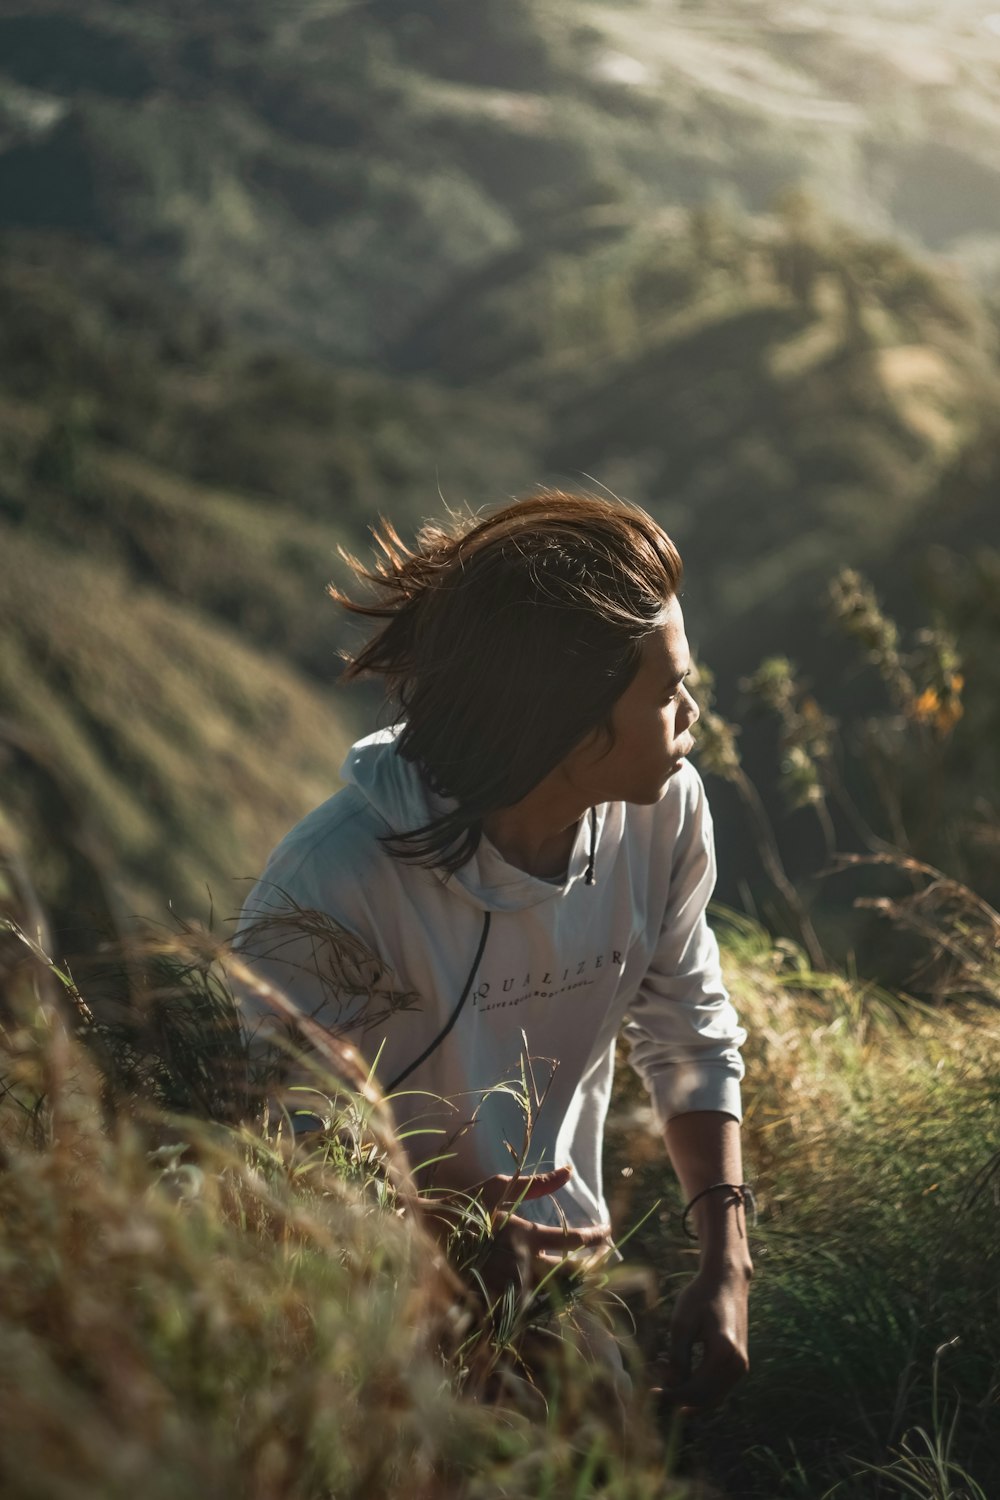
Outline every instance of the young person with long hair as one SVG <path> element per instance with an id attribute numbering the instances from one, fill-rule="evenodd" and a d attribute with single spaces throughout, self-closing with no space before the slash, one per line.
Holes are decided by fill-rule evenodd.
<path id="1" fill-rule="evenodd" d="M 331 589 L 341 607 L 376 624 L 374 634 L 349 663 L 346 676 L 379 675 L 398 709 L 394 725 L 354 744 L 341 773 L 347 786 L 299 823 L 275 850 L 243 913 L 243 943 L 307 1015 L 355 1038 L 387 1094 L 419 1180 L 428 1194 L 480 1193 L 489 1209 L 504 1207 L 495 1254 L 561 1255 L 607 1244 L 611 1234 L 602 1186 L 602 1141 L 619 1034 L 651 1098 L 700 1243 L 700 1266 L 673 1308 L 669 1378 L 679 1404 L 712 1405 L 747 1368 L 747 1299 L 750 1274 L 739 1134 L 742 1030 L 722 982 L 717 945 L 704 915 L 716 876 L 711 821 L 702 783 L 690 760 L 698 709 L 687 685 L 690 657 L 679 596 L 683 567 L 672 541 L 641 508 L 603 498 L 546 491 L 461 525 L 425 527 L 411 550 L 385 523 L 375 535 L 381 556 L 373 570 L 352 564 L 366 591 L 362 599 Z M 366 947 L 396 993 L 416 1002 L 383 1008 L 375 1021 L 335 987 L 317 935 L 254 945 L 254 928 L 272 933 L 281 911 L 320 914 Z M 534 1096 L 528 1130 L 512 1084 L 527 1076 Z"/>

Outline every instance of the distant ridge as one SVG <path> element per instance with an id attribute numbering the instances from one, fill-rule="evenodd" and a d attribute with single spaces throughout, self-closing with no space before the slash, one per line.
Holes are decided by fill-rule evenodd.
<path id="1" fill-rule="evenodd" d="M 344 360 L 377 363 L 461 278 L 532 239 L 546 222 L 595 203 L 620 203 L 641 223 L 665 207 L 723 200 L 758 214 L 788 187 L 803 186 L 860 231 L 894 236 L 962 263 L 987 289 L 1000 283 L 1000 35 L 984 24 L 986 7 L 902 7 L 879 0 L 865 7 L 674 5 L 655 0 L 612 6 L 591 0 L 383 0 L 333 7 L 222 0 L 198 9 L 159 0 L 15 0 L 0 18 L 0 227 L 67 232 L 112 247 L 148 272 L 199 299 L 250 333 Z"/>

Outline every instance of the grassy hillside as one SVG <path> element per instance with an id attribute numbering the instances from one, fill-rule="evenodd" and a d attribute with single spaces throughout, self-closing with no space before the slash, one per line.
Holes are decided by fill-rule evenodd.
<path id="1" fill-rule="evenodd" d="M 912 587 L 932 541 L 963 552 L 997 537 L 990 498 L 1000 459 L 993 323 L 970 295 L 893 247 L 831 228 L 803 199 L 790 199 L 778 219 L 750 220 L 717 210 L 673 215 L 642 231 L 606 212 L 573 221 L 588 226 L 507 257 L 437 307 L 393 354 L 394 375 L 338 371 L 308 358 L 251 345 L 178 296 L 154 290 L 103 252 L 76 253 L 60 238 L 10 236 L 1 255 L 0 522 L 32 553 L 36 600 L 26 607 L 23 553 L 9 546 L 1 562 L 15 659 L 30 654 L 34 679 L 62 702 L 69 735 L 79 689 L 63 648 L 71 632 L 47 596 L 84 557 L 95 578 L 108 574 L 124 638 L 137 600 L 182 616 L 241 676 L 232 692 L 266 700 L 276 679 L 327 695 L 336 677 L 342 625 L 324 595 L 341 544 L 364 548 L 366 526 L 381 510 L 407 529 L 450 502 L 490 503 L 543 479 L 606 484 L 646 504 L 678 538 L 689 569 L 685 608 L 692 639 L 716 672 L 721 703 L 731 712 L 737 680 L 770 650 L 794 655 L 833 713 L 856 706 L 849 656 L 824 627 L 823 598 L 830 577 L 847 563 L 865 568 L 909 626 L 928 618 Z M 240 836 L 223 792 L 210 812 L 164 808 L 122 854 L 130 879 L 173 896 L 256 869 L 270 842 L 312 799 L 312 778 Z M 955 581 L 965 565 L 939 550 L 929 583 L 937 605 L 962 628 L 985 665 L 969 676 L 966 769 L 978 768 L 993 718 L 988 706 L 993 627 Z M 91 673 L 105 671 L 106 724 L 91 742 L 93 763 L 131 805 L 137 766 L 123 746 L 140 731 L 114 716 L 155 714 L 154 695 L 122 693 L 116 652 L 97 649 Z M 738 814 L 726 811 L 719 830 L 730 882 L 757 869 Z M 224 789 L 229 774 L 195 736 L 181 779 Z M 39 723 L 26 672 L 11 670 L 0 703 L 6 716 Z M 130 634 L 133 654 L 148 652 L 151 682 L 168 647 L 143 624 Z M 281 783 L 298 783 L 294 739 Z M 749 735 L 752 769 L 772 772 Z M 342 723 L 347 699 L 323 709 Z M 208 846 L 213 852 L 200 880 L 194 868 Z M 214 644 L 218 628 L 243 654 Z"/>
<path id="2" fill-rule="evenodd" d="M 997 1169 L 998 1027 L 996 1006 L 975 1006 L 934 1014 L 868 986 L 810 973 L 796 951 L 776 949 L 751 923 L 721 921 L 728 982 L 750 1031 L 743 1150 L 764 1209 L 756 1238 L 750 1378 L 720 1413 L 708 1417 L 694 1432 L 689 1467 L 743 1500 L 829 1495 L 980 1500 L 1000 1485 L 1000 1410 L 997 1403 L 1000 1344 L 987 1309 L 995 1294 L 998 1270 L 996 1201 L 989 1184 Z M 661 1179 L 659 1141 L 627 1072 L 619 1075 L 613 1170 L 618 1220 L 636 1221 L 653 1208 L 630 1247 L 632 1256 L 655 1267 L 660 1284 L 678 1288 L 694 1254 L 676 1241 L 670 1210 L 676 1201 Z M 650 1348 L 662 1344 L 667 1303 L 646 1333 Z"/>
<path id="3" fill-rule="evenodd" d="M 498 490 L 526 483 L 540 422 L 528 412 L 490 394 L 442 391 L 431 384 L 329 366 L 292 350 L 241 339 L 207 304 L 176 293 L 108 251 L 57 235 L 0 236 L 0 395 L 35 408 L 34 425 L 13 458 L 22 467 L 31 443 L 55 421 L 71 451 L 49 468 L 65 487 L 74 478 L 66 466 L 74 448 L 93 440 L 135 454 L 188 479 L 281 503 L 288 519 L 316 518 L 356 536 L 382 506 L 397 498 L 417 514 L 438 504 L 438 488 L 452 501 L 479 490 L 487 467 Z"/>
<path id="4" fill-rule="evenodd" d="M 48 1 L 1 17 L 0 204 L 13 234 L 2 275 L 5 380 L 12 394 L 63 406 L 62 428 L 111 442 L 201 484 L 274 497 L 355 536 L 380 508 L 405 522 L 464 495 L 484 503 L 543 479 L 588 476 L 648 505 L 675 531 L 691 564 L 694 635 L 715 662 L 724 691 L 784 634 L 839 564 L 863 564 L 882 584 L 941 530 L 957 490 L 981 492 L 997 451 L 995 326 L 950 268 L 933 271 L 891 242 L 831 228 L 828 214 L 898 232 L 890 205 L 906 193 L 898 162 L 913 157 L 929 195 L 963 192 L 961 171 L 935 169 L 935 149 L 987 167 L 995 103 L 990 61 L 1000 42 L 974 0 L 931 13 L 890 6 L 691 8 L 656 0 L 620 7 L 549 0 L 543 5 L 382 0 L 372 5 L 216 6 L 198 17 L 178 7 Z M 326 660 L 313 626 L 287 623 L 287 589 L 247 609 L 232 603 L 225 562 L 212 604 L 242 628 L 260 627 L 311 671 Z M 809 185 L 824 210 L 787 195 L 777 216 L 746 218 L 733 199 L 685 211 L 727 185 L 758 211 L 794 182 Z M 297 556 L 314 580 L 325 540 L 306 529 Z M 284 342 L 252 353 L 231 337 L 233 323 Z M 238 566 L 260 578 L 260 544 L 244 543 Z M 335 357 L 337 371 L 287 352 L 292 345 Z M 967 193 L 970 214 L 993 201 L 986 181 Z M 345 359 L 394 371 L 391 378 L 342 366 Z M 195 502 L 218 520 L 220 499 Z"/>
<path id="5" fill-rule="evenodd" d="M 0 1478 L 10 1499 L 133 1494 L 136 1483 L 169 1500 L 196 1487 L 240 1497 L 549 1495 L 583 1500 L 987 1500 L 998 1484 L 996 1166 L 994 1115 L 1000 1087 L 996 1009 L 979 1006 L 937 1015 L 844 980 L 809 973 L 798 953 L 745 923 L 723 923 L 725 971 L 752 1038 L 747 1050 L 746 1176 L 757 1185 L 761 1220 L 753 1230 L 751 1374 L 721 1412 L 672 1423 L 646 1395 L 654 1374 L 626 1336 L 626 1357 L 637 1382 L 623 1451 L 619 1407 L 574 1332 L 581 1307 L 624 1298 L 635 1314 L 646 1362 L 663 1350 L 675 1293 L 692 1273 L 696 1253 L 678 1224 L 681 1207 L 645 1097 L 628 1072 L 620 1073 L 606 1171 L 616 1233 L 632 1232 L 623 1268 L 590 1273 L 555 1314 L 544 1297 L 499 1301 L 490 1315 L 462 1267 L 468 1244 L 450 1269 L 426 1233 L 384 1114 L 354 1062 L 333 1048 L 326 1083 L 334 1123 L 328 1133 L 295 1144 L 258 1120 L 236 1126 L 200 1115 L 168 1119 L 154 1106 L 182 1095 L 180 1060 L 213 1037 L 203 988 L 214 949 L 197 941 L 132 959 L 156 980 L 136 1031 L 103 1033 L 87 1023 L 71 1041 L 58 1022 L 66 986 L 9 931 L 0 934 Z M 0 911 L 25 923 L 25 906 L 0 883 Z M 219 1079 L 209 1077 L 208 1112 L 220 1102 Z"/>
<path id="6" fill-rule="evenodd" d="M 374 359 L 463 274 L 533 239 L 548 221 L 582 205 L 621 201 L 643 220 L 665 205 L 697 203 L 716 193 L 759 212 L 785 187 L 804 183 L 848 222 L 959 258 L 989 283 L 1000 264 L 997 176 L 1000 118 L 995 71 L 1000 45 L 986 0 L 929 9 L 891 5 L 684 5 L 658 0 L 611 7 L 594 0 L 480 0 L 474 8 L 453 0 L 383 0 L 365 5 L 220 3 L 199 12 L 161 0 L 137 9 L 123 0 L 8 4 L 0 21 L 0 225 L 64 231 L 113 246 L 151 273 L 193 294 L 247 329 L 346 359 Z"/>
<path id="7" fill-rule="evenodd" d="M 999 452 L 995 417 L 1000 386 L 994 320 L 959 280 L 933 271 L 890 242 L 864 239 L 830 223 L 810 200 L 793 194 L 775 215 L 753 220 L 720 208 L 668 213 L 642 227 L 616 213 L 599 211 L 474 276 L 427 314 L 392 354 L 399 368 L 524 398 L 547 409 L 544 467 L 572 482 L 584 474 L 648 505 L 675 536 L 690 569 L 690 615 L 699 646 L 727 680 L 752 669 L 762 651 L 776 649 L 841 565 L 863 566 L 905 602 L 913 564 L 932 539 L 956 538 L 949 521 L 961 492 L 967 510 L 986 497 L 985 473 Z"/>
<path id="8" fill-rule="evenodd" d="M 689 569 L 685 608 L 692 640 L 714 669 L 723 710 L 742 714 L 737 685 L 765 653 L 793 654 L 833 715 L 856 708 L 855 666 L 824 622 L 827 582 L 846 563 L 868 573 L 904 626 L 921 626 L 937 607 L 976 640 L 961 765 L 977 774 L 994 719 L 979 686 L 993 679 L 987 583 L 970 613 L 956 577 L 990 578 L 991 559 L 924 562 L 932 542 L 964 555 L 998 537 L 992 496 L 1000 463 L 996 318 L 953 270 L 929 265 L 892 242 L 845 229 L 802 193 L 773 194 L 822 138 L 832 152 L 843 121 L 806 104 L 830 99 L 868 36 L 946 38 L 950 57 L 981 26 L 972 9 L 937 22 L 848 9 L 792 19 L 763 4 L 744 16 L 663 5 L 412 6 L 219 6 L 202 16 L 166 3 L 142 10 L 97 0 L 72 11 L 54 1 L 1 17 L 0 202 L 12 227 L 0 240 L 0 522 L 38 547 L 40 579 L 80 556 L 121 580 L 121 601 L 147 597 L 239 638 L 242 672 L 332 684 L 341 627 L 322 595 L 341 543 L 358 547 L 379 511 L 409 529 L 450 502 L 491 503 L 543 481 L 607 486 L 648 506 L 678 538 Z M 729 900 L 758 867 L 741 821 L 723 798 L 720 831 Z M 894 85 L 913 131 L 939 130 L 945 94 L 903 69 Z M 873 101 L 886 80 L 857 78 L 853 150 L 886 122 Z M 105 775 L 129 800 L 130 763 L 121 729 L 99 737 Z M 234 844 L 222 801 L 216 830 L 198 835 L 253 870 L 265 840 Z M 677 206 L 737 178 L 762 216 L 723 202 Z M 772 777 L 771 741 L 750 727 L 743 742 L 752 772 Z M 688 186 L 655 175 L 690 155 Z M 23 688 L 0 705 L 20 718 Z M 60 660 L 35 637 L 35 660 Z M 877 708 L 869 678 L 859 706 Z"/>
<path id="9" fill-rule="evenodd" d="M 6 525 L 0 527 L 0 625 L 6 638 L 0 671 L 2 713 L 57 758 L 119 869 L 130 899 L 161 913 L 164 897 L 182 911 L 206 908 L 206 884 L 222 914 L 231 912 L 269 849 L 296 818 L 336 789 L 336 767 L 349 736 L 343 713 L 284 658 L 254 649 L 234 632 L 195 608 L 181 606 L 153 588 L 138 585 L 115 562 L 73 555 Z M 35 860 L 59 835 L 58 828 L 41 826 L 30 854 Z M 17 805 L 23 794 L 15 777 L 4 798 Z"/>
<path id="10" fill-rule="evenodd" d="M 997 890 L 1000 393 L 996 311 L 960 274 L 997 287 L 1000 39 L 989 3 L 696 6 L 663 0 L 220 1 L 200 9 L 171 0 L 11 0 L 0 21 L 0 912 L 50 936 L 97 1010 L 123 984 L 148 1007 L 115 1060 L 107 1033 L 65 1038 L 53 1013 L 80 1018 L 61 980 L 8 929 L 0 933 L 0 1482 L 4 1497 L 226 1494 L 268 1497 L 569 1495 L 622 1500 L 988 1499 L 1000 1491 L 996 1298 L 997 914 L 982 900 Z M 275 839 L 334 788 L 341 750 L 365 714 L 334 694 L 341 627 L 323 587 L 380 511 L 408 531 L 449 502 L 486 504 L 547 480 L 608 486 L 647 505 L 678 538 L 689 570 L 685 614 L 728 713 L 763 651 L 780 653 L 747 696 L 768 711 L 737 740 L 705 714 L 702 755 L 731 776 L 712 785 L 723 870 L 786 931 L 743 814 L 762 805 L 733 772 L 737 747 L 764 785 L 800 904 L 816 898 L 803 873 L 859 839 L 856 801 L 881 836 L 974 881 L 978 894 L 899 862 L 853 874 L 872 902 L 864 948 L 840 876 L 821 933 L 864 973 L 904 975 L 937 1009 L 807 966 L 796 944 L 733 918 L 723 924 L 728 979 L 748 1027 L 747 1174 L 760 1188 L 752 1380 L 720 1414 L 674 1434 L 646 1408 L 621 1463 L 615 1404 L 565 1340 L 547 1339 L 547 1403 L 524 1382 L 514 1307 L 484 1317 L 429 1245 L 404 1189 L 386 1190 L 395 1147 L 338 1134 L 293 1150 L 254 1127 L 152 1120 L 147 1106 L 188 1108 L 176 1062 L 198 1036 L 204 944 L 100 974 L 133 912 L 230 915 Z M 645 1100 L 623 1075 L 617 1087 L 609 1178 L 618 1233 L 639 1225 L 620 1281 L 655 1355 L 690 1257 Z M 870 574 L 898 627 L 857 581 L 841 595 L 846 644 L 825 623 L 827 581 L 848 562 Z M 182 969 L 182 995 L 161 1013 L 163 977 Z"/>
<path id="11" fill-rule="evenodd" d="M 647 505 L 674 533 L 689 563 L 693 635 L 727 687 L 776 645 L 840 565 L 860 565 L 906 602 L 914 566 L 931 541 L 964 542 L 971 529 L 990 540 L 989 476 L 998 460 L 996 329 L 986 309 L 955 279 L 935 273 L 889 243 L 860 239 L 830 224 L 807 200 L 790 198 L 778 217 L 753 220 L 718 209 L 669 214 L 646 226 L 606 210 L 574 217 L 462 283 L 389 352 L 393 376 L 346 371 L 238 339 L 194 303 L 157 291 L 105 253 L 75 254 L 62 239 L 8 237 L 0 268 L 3 320 L 0 426 L 10 459 L 1 504 L 18 524 L 39 525 L 51 539 L 113 552 L 141 576 L 200 604 L 315 673 L 330 669 L 326 614 L 313 608 L 343 540 L 355 546 L 380 510 L 407 526 L 453 502 L 490 503 L 542 481 L 604 484 Z"/>
<path id="12" fill-rule="evenodd" d="M 338 545 L 364 546 L 366 525 L 383 509 L 419 518 L 472 493 L 486 455 L 498 489 L 523 487 L 532 473 L 517 472 L 539 420 L 519 406 L 516 423 L 506 402 L 437 390 L 422 382 L 346 372 L 234 338 L 209 313 L 123 269 L 106 251 L 76 249 L 60 239 L 12 236 L 0 248 L 0 614 L 5 642 L 0 678 L 0 715 L 23 731 L 83 798 L 132 903 L 148 911 L 170 899 L 181 912 L 206 909 L 208 886 L 221 915 L 231 913 L 271 846 L 298 817 L 337 788 L 336 771 L 357 714 L 353 701 L 334 697 L 342 630 L 324 588 L 338 570 Z M 54 860 L 46 893 L 65 916 L 65 877 Z M 41 818 L 32 852 L 36 862 L 58 833 Z M 35 797 L 12 776 L 12 795 Z"/>

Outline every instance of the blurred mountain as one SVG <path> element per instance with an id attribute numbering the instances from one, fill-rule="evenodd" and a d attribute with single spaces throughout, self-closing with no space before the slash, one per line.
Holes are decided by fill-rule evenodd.
<path id="1" fill-rule="evenodd" d="M 868 232 L 892 234 L 971 266 L 988 284 L 1000 285 L 1000 34 L 988 4 L 826 4 L 763 0 L 741 5 L 644 0 L 615 5 L 586 0 L 371 0 L 219 1 L 200 7 L 177 0 L 6 1 L 0 20 L 0 226 L 66 231 L 113 247 L 250 331 L 348 359 L 378 359 L 459 277 L 549 233 L 554 221 L 589 204 L 622 204 L 637 224 L 667 204 L 694 204 L 718 195 L 755 213 L 791 184 L 812 190 L 835 215 Z"/>
<path id="2" fill-rule="evenodd" d="M 161 915 L 164 897 L 184 912 L 208 908 L 207 890 L 221 913 L 230 914 L 268 847 L 307 809 L 336 790 L 336 768 L 348 738 L 344 723 L 317 688 L 280 658 L 256 652 L 233 632 L 148 588 L 137 587 L 125 570 L 101 559 L 77 557 L 0 524 L 0 627 L 6 637 L 0 672 L 2 711 L 58 763 L 63 779 L 83 798 L 111 865 L 124 881 L 132 902 Z M 17 778 L 5 786 L 4 803 L 18 806 Z M 43 886 L 52 872 L 44 850 L 39 860 Z"/>
<path id="3" fill-rule="evenodd" d="M 817 682 L 836 684 L 841 665 L 822 621 L 826 582 L 845 563 L 865 568 L 904 621 L 921 617 L 913 580 L 928 576 L 943 599 L 965 586 L 944 553 L 1000 540 L 996 492 L 1000 458 L 996 312 L 967 274 L 988 285 L 1000 235 L 1000 42 L 984 6 L 746 4 L 737 8 L 635 0 L 615 6 L 566 0 L 296 0 L 292 3 L 93 0 L 7 2 L 0 16 L 0 606 L 9 647 L 0 670 L 0 712 L 49 745 L 108 829 L 137 897 L 198 904 L 201 886 L 252 873 L 285 826 L 331 789 L 353 713 L 330 697 L 342 627 L 322 595 L 341 544 L 359 548 L 379 511 L 409 530 L 450 502 L 489 503 L 542 482 L 607 486 L 648 506 L 676 536 L 688 565 L 690 637 L 716 670 L 723 707 L 765 650 L 795 654 Z M 994 573 L 975 564 L 984 599 Z"/>
<path id="4" fill-rule="evenodd" d="M 207 909 L 206 885 L 219 911 L 231 912 L 272 845 L 298 817 L 337 788 L 337 768 L 354 726 L 351 703 L 333 697 L 340 634 L 324 585 L 338 572 L 337 546 L 358 544 L 387 494 L 405 495 L 410 515 L 439 511 L 433 456 L 448 447 L 440 478 L 456 500 L 472 466 L 472 444 L 488 440 L 498 477 L 513 460 L 504 404 L 371 375 L 339 374 L 305 359 L 246 346 L 193 307 L 126 271 L 113 256 L 40 238 L 11 238 L 0 247 L 0 714 L 61 771 L 71 803 L 87 806 L 133 901 L 148 910 L 170 897 L 182 911 Z M 16 770 L 4 779 L 3 805 L 28 795 L 28 781 Z M 45 897 L 59 908 L 59 871 Z M 31 862 L 47 872 L 45 850 L 32 849 Z M 532 429 L 522 413 L 519 441 Z"/>
<path id="5" fill-rule="evenodd" d="M 909 613 L 913 605 L 913 566 L 931 540 L 968 539 L 971 516 L 985 542 L 994 508 L 1000 386 L 995 320 L 958 275 L 926 265 L 891 241 L 871 239 L 832 224 L 801 194 L 789 193 L 773 215 L 744 216 L 722 206 L 665 211 L 641 227 L 607 210 L 580 216 L 574 231 L 497 259 L 487 273 L 473 273 L 426 314 L 387 356 L 399 371 L 430 371 L 459 389 L 491 390 L 549 416 L 540 460 L 547 473 L 578 483 L 582 474 L 645 503 L 676 538 L 689 569 L 693 636 L 729 684 L 768 650 L 785 650 L 790 626 L 811 614 L 809 633 L 819 635 L 826 583 L 841 566 L 863 567 Z"/>
<path id="6" fill-rule="evenodd" d="M 931 542 L 968 552 L 970 540 L 997 540 L 998 380 L 992 320 L 967 292 L 894 247 L 829 228 L 799 199 L 772 220 L 745 220 L 720 210 L 677 214 L 639 235 L 605 215 L 552 275 L 560 250 L 506 258 L 487 279 L 474 277 L 392 352 L 396 373 L 353 372 L 246 343 L 184 299 L 124 270 L 115 255 L 37 236 L 8 236 L 0 254 L 0 612 L 5 645 L 0 676 L 0 714 L 44 742 L 106 831 L 134 899 L 203 907 L 205 882 L 226 912 L 239 900 L 233 879 L 253 873 L 286 826 L 330 792 L 357 710 L 331 696 L 343 626 L 323 594 L 341 544 L 364 548 L 364 528 L 380 509 L 408 530 L 448 499 L 494 500 L 543 478 L 579 484 L 584 471 L 645 502 L 677 536 L 688 567 L 688 633 L 717 671 L 724 700 L 765 650 L 790 652 L 824 684 L 824 702 L 838 710 L 840 673 L 822 615 L 826 581 L 844 564 L 863 565 L 904 618 L 921 615 L 913 580 Z M 405 370 L 430 358 L 439 381 Z"/>

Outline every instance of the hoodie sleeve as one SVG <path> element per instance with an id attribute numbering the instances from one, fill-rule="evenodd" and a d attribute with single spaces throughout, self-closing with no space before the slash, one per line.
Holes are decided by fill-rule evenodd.
<path id="1" fill-rule="evenodd" d="M 285 995 L 302 1014 L 338 1035 L 358 1025 L 363 999 L 377 987 L 383 968 L 369 943 L 359 935 L 356 914 L 350 912 L 350 921 L 334 915 L 302 876 L 284 885 L 273 878 L 276 873 L 270 865 L 244 906 L 232 947 L 254 972 Z M 264 998 L 246 992 L 241 998 L 248 1023 L 267 1031 L 274 1015 Z M 288 1029 L 280 1022 L 278 1030 Z"/>
<path id="2" fill-rule="evenodd" d="M 311 859 L 297 859 L 278 848 L 244 906 L 233 942 L 234 953 L 263 984 L 277 989 L 300 1012 L 337 1038 L 352 1041 L 363 1053 L 367 1026 L 389 1014 L 397 1002 L 391 972 L 375 950 L 353 880 L 340 893 L 318 888 Z M 289 1060 L 289 1046 L 295 1054 L 303 1046 L 292 1021 L 275 1013 L 263 990 L 232 978 L 232 988 L 240 1006 L 253 1073 L 288 1087 L 317 1090 L 316 1068 Z M 322 1076 L 321 1059 L 314 1059 Z"/>
<path id="3" fill-rule="evenodd" d="M 698 1110 L 717 1110 L 742 1119 L 740 1085 L 744 1070 L 739 1050 L 746 1038 L 722 980 L 717 941 L 707 922 L 706 908 L 715 884 L 716 870 L 712 822 L 701 778 L 690 767 L 683 814 L 674 850 L 665 915 L 648 970 L 631 1006 L 624 1033 L 630 1047 L 631 1061 L 650 1094 L 662 1125 L 675 1115 Z"/>

